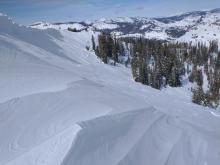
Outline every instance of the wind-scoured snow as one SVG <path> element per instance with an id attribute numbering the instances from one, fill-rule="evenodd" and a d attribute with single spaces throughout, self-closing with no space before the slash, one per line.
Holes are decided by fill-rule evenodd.
<path id="1" fill-rule="evenodd" d="M 155 165 L 175 165 L 190 164 L 218 165 L 220 161 L 220 122 L 219 113 L 191 103 L 191 97 L 187 88 L 170 88 L 160 91 L 144 86 L 133 81 L 129 69 L 119 65 L 116 67 L 103 64 L 93 53 L 88 51 L 84 48 L 91 42 L 91 36 L 96 34 L 92 31 L 84 31 L 77 33 L 73 33 L 66 30 L 57 30 L 53 29 L 41 30 L 16 25 L 5 16 L 0 16 L 0 97 L 0 165 L 85 165 L 89 164 L 102 165 L 140 165 L 148 163 Z"/>

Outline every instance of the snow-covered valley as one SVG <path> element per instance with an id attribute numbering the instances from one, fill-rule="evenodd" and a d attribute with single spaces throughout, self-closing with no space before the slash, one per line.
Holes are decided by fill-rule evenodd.
<path id="1" fill-rule="evenodd" d="M 85 31 L 74 33 L 64 30 L 49 29 L 41 30 L 15 24 L 5 16 L 1 15 L 0 20 L 0 125 L 0 165 L 103 165 L 161 165 L 218 165 L 220 161 L 220 113 L 191 103 L 191 97 L 187 87 L 177 88 L 170 88 L 160 91 L 134 82 L 129 69 L 120 65 L 116 67 L 104 64 L 91 52 L 85 49 L 86 45 L 91 42 L 91 37 L 96 32 L 90 31 Z"/>

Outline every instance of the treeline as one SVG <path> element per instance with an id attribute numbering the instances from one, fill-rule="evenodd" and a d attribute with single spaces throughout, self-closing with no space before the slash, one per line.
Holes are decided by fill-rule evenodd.
<path id="1" fill-rule="evenodd" d="M 209 46 L 202 43 L 195 45 L 191 43 L 170 43 L 165 41 L 151 40 L 143 38 L 119 38 L 113 37 L 109 34 L 102 33 L 98 37 L 98 44 L 96 44 L 92 37 L 93 49 L 98 57 L 105 63 L 113 63 L 114 65 L 118 62 L 123 63 L 127 66 L 131 66 L 132 74 L 135 80 L 136 81 L 154 88 L 159 89 L 166 87 L 168 85 L 172 87 L 178 87 L 183 85 L 183 78 L 194 84 L 192 90 L 193 94 L 192 99 L 193 102 L 204 106 L 208 106 L 214 108 L 218 105 L 220 97 L 219 91 L 220 89 L 220 54 L 218 51 L 218 45 L 217 41 L 212 41 Z M 119 61 L 119 57 L 126 57 L 124 61 Z"/>

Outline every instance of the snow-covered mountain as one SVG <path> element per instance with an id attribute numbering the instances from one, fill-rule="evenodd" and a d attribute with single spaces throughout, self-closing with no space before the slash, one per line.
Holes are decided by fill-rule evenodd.
<path id="1" fill-rule="evenodd" d="M 123 17 L 125 18 L 109 19 L 103 19 L 98 21 L 90 22 L 80 22 L 58 23 L 53 24 L 47 23 L 36 23 L 30 26 L 33 27 L 43 29 L 51 28 L 60 29 L 74 28 L 79 31 L 84 30 L 101 31 L 110 32 L 117 35 L 142 36 L 152 39 L 169 40 L 186 41 L 186 42 L 190 41 L 195 42 L 200 41 L 205 42 L 216 39 L 220 39 L 220 9 L 215 9 L 208 11 L 198 11 L 186 13 L 179 15 L 169 17 L 159 18 L 129 18 Z"/>
<path id="2" fill-rule="evenodd" d="M 187 87 L 181 88 L 169 88 L 159 91 L 134 82 L 129 69 L 122 66 L 115 67 L 101 63 L 94 53 L 87 51 L 85 47 L 95 33 L 91 30 L 74 33 L 64 30 L 57 30 L 53 29 L 41 30 L 15 24 L 4 15 L 0 15 L 0 119 L 0 165 L 7 165 L 124 165 L 144 165 L 148 164 L 155 165 L 218 165 L 220 161 L 220 114 L 211 110 L 191 103 L 191 97 Z M 109 23 L 103 22 L 102 27 Z M 128 18 L 126 22 L 134 20 Z M 125 20 L 117 20 L 123 22 Z"/>

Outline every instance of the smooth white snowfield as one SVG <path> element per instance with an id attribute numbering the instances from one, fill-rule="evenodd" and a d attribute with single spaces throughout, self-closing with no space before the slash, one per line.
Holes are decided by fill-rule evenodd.
<path id="1" fill-rule="evenodd" d="M 92 32 L 71 33 L 67 31 L 45 30 L 32 29 L 14 24 L 5 16 L 0 16 L 0 135 L 0 165 L 7 165 L 124 165 L 187 165 L 219 165 L 220 159 L 220 119 L 218 113 L 191 103 L 189 93 L 186 88 L 170 89 L 159 91 L 134 82 L 131 77 L 130 70 L 121 66 L 115 67 L 103 64 L 99 61 L 93 53 L 85 50 L 85 46 L 91 41 Z"/>

